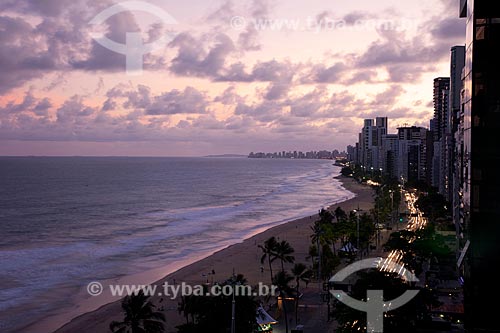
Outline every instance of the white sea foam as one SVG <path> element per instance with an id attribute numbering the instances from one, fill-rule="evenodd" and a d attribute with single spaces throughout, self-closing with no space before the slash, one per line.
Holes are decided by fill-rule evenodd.
<path id="1" fill-rule="evenodd" d="M 33 321 L 58 311 L 62 312 L 69 296 L 91 281 L 117 278 L 166 265 L 174 267 L 176 262 L 202 257 L 263 230 L 288 221 L 315 213 L 322 207 L 351 198 L 353 194 L 342 188 L 340 182 L 332 178 L 339 173 L 339 168 L 331 166 L 331 161 L 307 161 L 229 160 L 177 159 L 136 160 L 128 165 L 126 159 L 110 159 L 93 164 L 92 158 L 77 162 L 70 159 L 51 161 L 41 159 L 36 167 L 40 174 L 48 174 L 43 179 L 20 175 L 26 178 L 26 191 L 17 193 L 19 202 L 13 208 L 12 200 L 0 197 L 0 205 L 12 205 L 1 213 L 0 250 L 3 283 L 0 292 L 0 319 L 4 324 L 3 330 L 14 331 L 19 323 L 26 323 L 26 317 Z M 23 195 L 33 200 L 23 201 Z M 64 178 L 59 170 L 66 170 Z M 210 242 L 206 242 L 206 235 L 210 235 Z M 8 188 L 14 184 L 1 184 Z"/>

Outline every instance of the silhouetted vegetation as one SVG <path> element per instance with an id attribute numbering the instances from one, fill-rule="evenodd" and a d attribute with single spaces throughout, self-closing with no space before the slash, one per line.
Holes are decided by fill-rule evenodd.
<path id="1" fill-rule="evenodd" d="M 200 297 L 197 295 L 183 296 L 179 305 L 178 310 L 186 319 L 186 323 L 177 327 L 179 333 L 199 333 L 204 332 L 225 333 L 230 331 L 232 319 L 232 296 L 206 296 L 207 288 Z M 236 332 L 253 333 L 257 327 L 256 316 L 258 305 L 257 301 L 251 296 L 235 296 L 237 310 L 235 314 Z M 241 274 L 227 280 L 221 284 L 221 288 L 227 285 L 236 286 L 247 285 L 246 279 Z"/>
<path id="2" fill-rule="evenodd" d="M 296 297 L 295 302 L 295 319 L 296 325 L 298 322 L 298 309 L 300 293 L 300 283 L 303 282 L 307 285 L 310 281 L 310 280 L 314 272 L 304 264 L 300 263 L 296 263 L 291 271 L 296 282 L 295 293 Z"/>
<path id="3" fill-rule="evenodd" d="M 418 275 L 423 271 L 423 263 L 432 259 L 438 261 L 448 256 L 452 253 L 451 249 L 446 245 L 445 237 L 435 232 L 435 227 L 431 224 L 424 229 L 416 231 L 411 231 L 405 230 L 397 232 L 391 234 L 389 239 L 384 247 L 386 251 L 398 250 L 403 253 L 402 261 L 406 267 L 413 271 Z"/>
<path id="4" fill-rule="evenodd" d="M 258 246 L 262 251 L 263 253 L 261 259 L 261 264 L 262 264 L 267 260 L 269 267 L 272 282 L 273 278 L 272 262 L 277 259 L 277 254 L 278 242 L 275 237 L 271 237 L 265 241 L 263 245 L 258 245 Z"/>
<path id="5" fill-rule="evenodd" d="M 165 317 L 163 313 L 159 311 L 156 311 L 155 306 L 150 300 L 150 296 L 146 296 L 141 289 L 141 291 L 135 295 L 128 296 L 123 299 L 121 305 L 125 316 L 122 322 L 114 321 L 110 324 L 110 330 L 115 333 L 160 333 L 165 331 L 164 325 L 165 321 Z"/>
<path id="6" fill-rule="evenodd" d="M 289 275 L 286 271 L 281 271 L 276 274 L 273 280 L 273 285 L 276 286 L 279 293 L 278 297 L 281 301 L 282 309 L 284 314 L 285 326 L 286 333 L 288 333 L 289 329 L 288 322 L 288 310 L 286 304 L 287 303 L 286 298 L 295 298 L 298 296 L 295 289 L 289 286 L 290 282 L 294 280 L 294 277 Z"/>
<path id="7" fill-rule="evenodd" d="M 422 289 L 415 298 L 405 305 L 397 309 L 387 313 L 384 318 L 384 332 L 416 332 L 417 321 L 429 318 L 430 314 L 429 308 L 432 306 L 438 306 L 437 294 L 429 290 Z M 388 273 L 377 270 L 370 270 L 357 273 L 359 278 L 353 286 L 349 295 L 354 298 L 359 300 L 366 301 L 367 294 L 367 290 L 383 290 L 384 299 L 389 300 L 396 299 L 409 289 L 419 289 L 407 283 L 394 273 Z M 339 326 L 336 332 L 347 333 L 362 332 L 366 332 L 367 321 L 366 312 L 357 311 L 338 301 L 334 301 L 334 307 L 331 315 L 337 320 Z"/>
<path id="8" fill-rule="evenodd" d="M 427 217 L 432 221 L 434 221 L 439 218 L 446 218 L 449 214 L 448 207 L 449 209 L 449 204 L 444 197 L 440 194 L 434 190 L 420 196 L 416 203 L 416 205 L 424 214 Z"/>

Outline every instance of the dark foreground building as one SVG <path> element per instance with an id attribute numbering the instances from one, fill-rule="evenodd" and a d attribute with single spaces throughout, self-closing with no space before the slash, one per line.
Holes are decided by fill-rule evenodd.
<path id="1" fill-rule="evenodd" d="M 466 326 L 467 332 L 500 332 L 500 320 L 498 303 L 500 299 L 500 276 L 496 275 L 500 264 L 500 45 L 500 0 L 460 0 L 460 16 L 467 19 L 466 48 L 466 63 L 464 73 L 464 89 L 462 99 L 462 117 L 463 145 L 460 149 L 460 192 L 463 209 L 460 224 L 462 255 L 458 261 L 464 283 Z"/>

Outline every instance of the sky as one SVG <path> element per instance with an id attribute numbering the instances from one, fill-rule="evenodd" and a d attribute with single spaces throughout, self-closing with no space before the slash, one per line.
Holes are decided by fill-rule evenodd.
<path id="1" fill-rule="evenodd" d="M 432 98 L 434 77 L 449 76 L 450 47 L 465 44 L 465 22 L 458 18 L 458 0 L 307 0 L 251 0 L 247 1 L 165 0 L 128 1 L 104 0 L 1 0 L 0 6 L 0 155 L 83 156 L 198 156 L 230 153 L 247 154 L 252 151 L 315 150 L 344 150 L 348 144 L 355 143 L 364 118 L 389 117 L 390 133 L 403 124 L 427 127 L 433 113 Z M 108 44 L 102 46 L 99 37 L 121 46 L 112 50 Z M 95 17 L 104 17 L 97 25 Z M 106 16 L 110 9 L 118 10 Z"/>

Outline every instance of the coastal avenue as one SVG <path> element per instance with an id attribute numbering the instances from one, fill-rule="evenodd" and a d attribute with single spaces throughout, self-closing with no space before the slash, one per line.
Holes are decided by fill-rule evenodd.
<path id="1" fill-rule="evenodd" d="M 403 191 L 404 195 L 406 204 L 406 208 L 408 213 L 408 221 L 407 226 L 405 230 L 415 232 L 419 230 L 424 229 L 427 224 L 427 218 L 424 217 L 422 212 L 415 206 L 416 201 L 418 200 L 418 196 L 414 193 L 409 191 Z M 405 276 L 406 270 L 403 266 L 404 264 L 402 261 L 403 256 L 403 252 L 399 250 L 392 250 L 380 266 L 380 269 L 387 272 L 397 273 L 401 275 L 401 276 Z M 415 241 L 415 238 L 409 240 L 411 242 Z M 401 268 L 396 272 L 398 266 Z"/>
<path id="2" fill-rule="evenodd" d="M 405 192 L 405 198 L 407 203 L 407 207 L 410 214 L 411 214 L 408 222 L 407 229 L 408 231 L 412 231 L 414 232 L 423 229 L 427 224 L 427 218 L 423 217 L 423 213 L 414 205 L 418 199 L 418 198 L 414 193 L 410 192 Z"/>
<path id="3" fill-rule="evenodd" d="M 334 331 L 338 328 L 336 322 L 325 322 L 324 318 L 327 317 L 327 308 L 324 303 L 317 303 L 310 300 L 315 298 L 316 295 L 313 291 L 305 296 L 310 303 L 304 308 L 303 316 L 308 319 L 304 322 L 305 326 L 311 328 L 311 332 L 327 332 Z M 380 269 L 387 272 L 399 273 L 404 279 L 407 275 L 405 269 L 400 270 L 395 268 L 403 266 L 402 258 L 404 253 L 395 250 L 390 252 L 386 257 L 383 252 L 383 245 L 388 239 L 391 232 L 388 228 L 381 236 L 381 241 L 376 251 L 371 253 L 372 257 L 380 256 L 384 256 L 379 265 Z M 406 207 L 402 210 L 407 212 L 408 220 L 405 230 L 414 232 L 425 228 L 428 222 L 427 218 L 424 217 L 422 212 L 415 205 L 418 199 L 418 195 L 412 191 L 402 191 L 403 196 Z M 285 333 L 285 327 L 281 324 L 274 327 L 273 333 Z M 414 238 L 411 242 L 415 240 Z"/>

